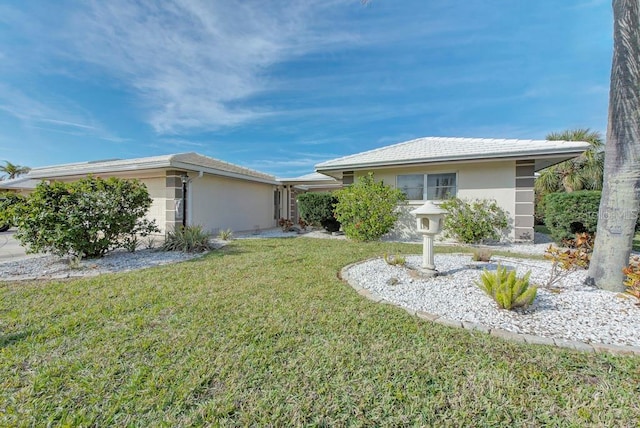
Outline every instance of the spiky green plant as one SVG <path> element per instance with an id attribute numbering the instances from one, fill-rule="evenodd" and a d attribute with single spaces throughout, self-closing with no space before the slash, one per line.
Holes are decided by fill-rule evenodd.
<path id="1" fill-rule="evenodd" d="M 534 301 L 537 293 L 537 287 L 529 285 L 529 279 L 532 271 L 528 271 L 522 278 L 516 276 L 515 270 L 508 272 L 506 268 L 498 265 L 495 272 L 484 270 L 480 280 L 475 283 L 486 293 L 495 300 L 500 308 L 510 310 L 519 307 L 527 307 Z"/>
<path id="2" fill-rule="evenodd" d="M 212 248 L 210 242 L 211 234 L 203 230 L 201 225 L 195 225 L 193 226 L 179 227 L 174 231 L 168 233 L 163 248 L 166 251 L 199 252 L 210 250 Z"/>
<path id="3" fill-rule="evenodd" d="M 228 241 L 233 239 L 233 231 L 230 229 L 223 229 L 225 230 L 220 230 L 218 234 L 218 238 L 225 241 Z"/>

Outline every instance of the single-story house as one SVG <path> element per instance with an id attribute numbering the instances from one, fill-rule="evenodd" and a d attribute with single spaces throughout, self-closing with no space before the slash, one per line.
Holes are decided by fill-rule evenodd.
<path id="1" fill-rule="evenodd" d="M 416 229 L 415 222 L 409 211 L 429 200 L 441 200 L 454 196 L 464 199 L 493 199 L 509 215 L 510 229 L 504 238 L 515 241 L 532 241 L 534 236 L 534 182 L 535 172 L 552 165 L 578 156 L 590 147 L 587 142 L 535 140 L 427 137 L 413 140 L 323 162 L 315 166 L 316 171 L 342 181 L 345 186 L 372 171 L 375 178 L 404 191 L 408 201 L 402 209 L 402 215 L 394 233 L 398 238 L 407 239 L 415 238 Z"/>
<path id="2" fill-rule="evenodd" d="M 314 173 L 299 177 L 277 179 L 271 175 L 195 153 L 181 153 L 169 155 L 123 160 L 116 159 L 75 163 L 33 168 L 28 174 L 12 180 L 0 181 L 0 189 L 28 194 L 43 180 L 52 181 L 74 181 L 90 175 L 103 178 L 115 177 L 139 180 L 145 184 L 153 200 L 148 217 L 156 220 L 163 234 L 180 225 L 201 225 L 206 230 L 213 232 L 228 229 L 238 232 L 251 231 L 276 227 L 281 217 L 298 222 L 297 195 L 307 192 L 331 191 L 341 187 L 341 182 L 322 174 Z"/>
<path id="3" fill-rule="evenodd" d="M 138 179 L 146 185 L 153 201 L 148 216 L 156 221 L 163 233 L 172 230 L 179 225 L 201 225 L 206 230 L 214 232 L 223 229 L 231 229 L 235 231 L 245 231 L 275 227 L 280 216 L 280 207 L 273 202 L 279 197 L 280 184 L 273 176 L 195 153 L 178 154 L 123 160 L 102 160 L 34 168 L 23 178 L 31 183 L 42 180 L 57 181 L 74 181 L 90 175 L 103 178 L 114 177 Z"/>

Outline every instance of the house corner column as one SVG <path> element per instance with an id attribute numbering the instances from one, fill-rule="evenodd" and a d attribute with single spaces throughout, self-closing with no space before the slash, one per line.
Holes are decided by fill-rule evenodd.
<path id="1" fill-rule="evenodd" d="M 515 208 L 514 225 L 515 235 L 514 237 L 516 242 L 534 242 L 534 211 L 535 197 L 534 193 L 535 165 L 533 160 L 516 161 L 515 190 Z"/>
<path id="2" fill-rule="evenodd" d="M 181 181 L 182 172 L 171 170 L 166 171 L 166 205 L 165 228 L 166 232 L 175 230 L 178 227 L 182 225 L 182 208 L 181 204 L 183 203 L 182 180 Z"/>

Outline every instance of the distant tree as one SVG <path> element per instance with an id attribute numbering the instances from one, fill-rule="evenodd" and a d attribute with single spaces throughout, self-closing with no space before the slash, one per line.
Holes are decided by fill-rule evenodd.
<path id="1" fill-rule="evenodd" d="M 628 265 L 631 252 L 640 202 L 640 90 L 640 9 L 640 0 L 613 0 L 613 14 L 614 24 L 613 37 L 614 43 L 611 76 L 607 140 L 605 148 L 604 178 L 594 250 L 589 269 L 587 282 L 611 291 L 624 291 L 622 268 Z"/>
<path id="2" fill-rule="evenodd" d="M 601 133 L 587 129 L 566 130 L 562 132 L 553 132 L 547 135 L 546 140 L 583 141 L 590 143 L 591 147 L 577 158 L 565 161 L 542 170 L 535 183 L 536 193 L 541 196 L 559 191 L 570 192 L 580 190 L 601 190 L 602 186 L 604 162 L 603 143 Z"/>
<path id="3" fill-rule="evenodd" d="M 8 161 L 4 161 L 6 165 L 0 166 L 0 173 L 4 173 L 3 178 L 12 179 L 16 178 L 22 175 L 26 174 L 30 171 L 29 167 L 14 164 Z"/>

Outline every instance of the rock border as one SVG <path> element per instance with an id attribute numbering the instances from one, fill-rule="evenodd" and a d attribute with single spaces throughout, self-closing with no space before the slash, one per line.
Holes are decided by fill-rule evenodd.
<path id="1" fill-rule="evenodd" d="M 449 319 L 436 314 L 411 309 L 387 300 L 375 293 L 357 284 L 354 279 L 349 276 L 348 271 L 351 267 L 379 258 L 375 257 L 347 265 L 339 271 L 338 278 L 345 282 L 360 295 L 376 303 L 386 304 L 400 308 L 412 315 L 424 320 L 451 327 L 480 332 L 512 342 L 553 346 L 583 352 L 627 356 L 631 355 L 640 356 L 640 347 L 595 343 L 589 343 L 564 339 L 560 339 L 513 332 L 501 329 L 491 328 L 480 324 L 463 321 Z"/>

